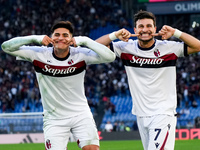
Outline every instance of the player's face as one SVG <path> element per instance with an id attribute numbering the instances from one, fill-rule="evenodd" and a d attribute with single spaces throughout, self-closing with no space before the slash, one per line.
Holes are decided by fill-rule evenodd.
<path id="1" fill-rule="evenodd" d="M 52 35 L 53 45 L 56 50 L 68 50 L 69 45 L 73 44 L 72 43 L 72 35 L 69 31 L 68 29 L 64 28 L 58 28 L 56 29 L 55 29 Z"/>
<path id="2" fill-rule="evenodd" d="M 152 41 L 153 39 L 153 38 L 152 34 L 156 32 L 156 27 L 155 27 L 152 19 L 141 19 L 136 22 L 136 27 L 134 29 L 135 33 L 138 34 L 139 34 L 138 39 L 138 40 L 142 42 L 147 42 L 145 43 Z"/>

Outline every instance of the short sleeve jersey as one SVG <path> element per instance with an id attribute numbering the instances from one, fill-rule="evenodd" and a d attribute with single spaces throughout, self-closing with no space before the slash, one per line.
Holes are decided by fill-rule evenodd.
<path id="1" fill-rule="evenodd" d="M 158 114 L 163 114 L 174 115 L 176 112 L 177 101 L 176 88 L 176 62 L 178 58 L 187 55 L 186 48 L 182 42 L 168 41 L 155 40 L 155 42 L 151 47 L 147 49 L 141 48 L 138 44 L 138 40 L 130 40 L 127 42 L 120 41 L 118 42 L 112 42 L 111 46 L 116 54 L 122 61 L 124 65 L 127 74 L 128 82 L 132 99 L 132 113 L 138 116 L 150 116 Z"/>

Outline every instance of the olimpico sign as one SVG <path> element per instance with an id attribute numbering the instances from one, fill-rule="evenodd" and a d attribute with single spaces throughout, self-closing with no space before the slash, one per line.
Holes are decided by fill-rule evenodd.
<path id="1" fill-rule="evenodd" d="M 193 13 L 200 13 L 200 1 L 186 1 L 184 2 L 174 2 L 152 3 L 148 3 L 146 4 L 147 8 L 147 11 L 149 11 L 155 14 L 176 14 Z"/>
<path id="2" fill-rule="evenodd" d="M 183 13 L 182 12 L 200 11 L 200 2 L 195 2 L 197 3 L 193 2 L 195 3 L 179 3 L 175 4 L 174 8 L 175 10 L 175 11 Z"/>

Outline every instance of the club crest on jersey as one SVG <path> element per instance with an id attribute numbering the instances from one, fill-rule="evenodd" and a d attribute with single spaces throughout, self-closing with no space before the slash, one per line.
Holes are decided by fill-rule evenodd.
<path id="1" fill-rule="evenodd" d="M 68 64 L 71 65 L 75 62 L 71 59 L 71 60 L 68 61 Z"/>
<path id="2" fill-rule="evenodd" d="M 47 139 L 46 142 L 46 149 L 50 149 L 51 147 L 51 143 L 49 139 Z"/>
<path id="3" fill-rule="evenodd" d="M 157 48 L 154 52 L 154 54 L 157 58 L 158 57 L 160 56 L 160 52 Z"/>

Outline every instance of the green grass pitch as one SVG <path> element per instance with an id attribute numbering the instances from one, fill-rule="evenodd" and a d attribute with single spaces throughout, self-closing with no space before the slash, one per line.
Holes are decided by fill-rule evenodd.
<path id="1" fill-rule="evenodd" d="M 129 140 L 127 141 L 100 141 L 100 149 L 103 150 L 143 150 L 141 141 L 139 140 Z M 0 150 L 45 150 L 44 145 L 43 143 L 34 143 L 29 144 L 0 144 Z M 196 140 L 177 140 L 175 146 L 175 150 L 200 150 L 200 140 L 194 139 Z M 73 142 L 68 144 L 68 150 L 80 150 L 77 145 L 77 144 Z"/>

